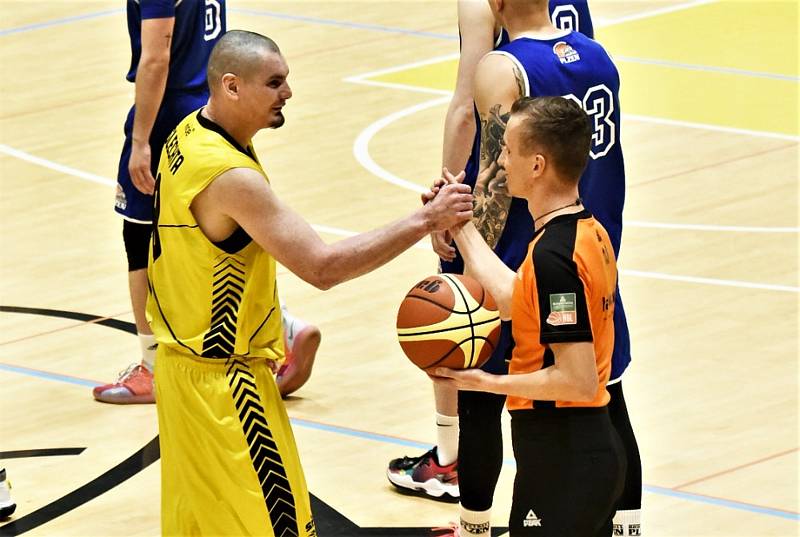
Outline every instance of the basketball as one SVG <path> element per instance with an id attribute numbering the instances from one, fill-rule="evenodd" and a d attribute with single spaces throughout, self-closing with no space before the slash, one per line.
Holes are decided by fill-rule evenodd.
<path id="1" fill-rule="evenodd" d="M 438 274 L 422 280 L 408 292 L 400 305 L 397 317 L 397 333 L 402 350 L 413 363 L 423 370 L 440 366 L 455 369 L 478 368 L 487 361 L 497 345 L 500 333 L 500 319 L 495 301 L 476 280 L 466 276 L 454 274 Z"/>

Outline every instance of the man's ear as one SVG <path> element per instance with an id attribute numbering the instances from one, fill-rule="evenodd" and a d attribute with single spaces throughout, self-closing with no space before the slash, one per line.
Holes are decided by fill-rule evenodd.
<path id="1" fill-rule="evenodd" d="M 532 177 L 538 177 L 543 174 L 547 164 L 545 157 L 541 154 L 537 153 L 533 159 L 533 163 L 531 169 L 531 173 Z"/>
<path id="2" fill-rule="evenodd" d="M 238 90 L 240 80 L 235 74 L 231 73 L 225 73 L 221 78 L 221 83 L 223 90 L 228 97 L 235 99 L 239 97 Z"/>

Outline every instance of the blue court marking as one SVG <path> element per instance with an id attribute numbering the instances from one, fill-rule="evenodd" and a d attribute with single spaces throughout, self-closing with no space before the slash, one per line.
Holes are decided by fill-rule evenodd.
<path id="1" fill-rule="evenodd" d="M 228 12 L 257 16 L 332 26 L 397 34 L 409 35 L 411 36 L 456 41 L 458 40 L 458 36 L 453 34 L 447 34 L 406 29 L 373 24 L 353 22 L 329 19 L 275 12 L 241 8 L 229 8 Z"/>
<path id="2" fill-rule="evenodd" d="M 795 513 L 779 509 L 765 507 L 729 500 L 644 484 L 642 489 L 648 493 L 673 497 L 692 502 L 704 503 L 727 508 L 796 521 L 800 521 L 800 513 Z M 290 420 L 295 426 L 364 439 L 419 449 L 426 450 L 430 448 L 431 444 L 333 425 L 325 424 L 298 418 L 294 418 Z M 88 387 L 98 386 L 98 382 L 70 376 L 0 363 L 0 371 L 6 371 L 31 376 L 48 380 L 63 382 Z M 513 459 L 504 459 L 503 464 L 514 467 L 515 463 Z"/>
<path id="3" fill-rule="evenodd" d="M 297 426 L 359 438 L 398 445 L 428 451 L 432 446 L 431 444 L 390 436 L 338 426 L 316 422 L 298 418 L 290 418 L 291 423 Z"/>
<path id="4" fill-rule="evenodd" d="M 697 494 L 661 487 L 649 485 L 643 485 L 643 490 L 646 492 L 668 496 L 686 500 L 709 504 L 719 506 L 782 518 L 796 521 L 800 521 L 800 513 L 765 507 Z"/>
<path id="5" fill-rule="evenodd" d="M 24 367 L 1 363 L 0 364 L 0 370 L 31 376 L 48 380 L 52 380 L 87 387 L 94 387 L 100 385 L 100 383 L 76 377 L 48 372 Z"/>
<path id="6" fill-rule="evenodd" d="M 19 27 L 0 29 L 0 37 L 20 33 L 46 28 L 68 24 L 78 21 L 87 20 L 125 13 L 125 9 L 115 9 L 68 17 L 39 23 L 35 23 Z"/>

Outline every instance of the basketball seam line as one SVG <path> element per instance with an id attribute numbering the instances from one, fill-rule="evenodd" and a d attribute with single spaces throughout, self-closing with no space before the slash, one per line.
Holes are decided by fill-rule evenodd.
<path id="1" fill-rule="evenodd" d="M 480 336 L 475 336 L 475 337 L 462 340 L 458 343 L 454 342 L 454 344 L 444 355 L 439 358 L 435 360 L 430 364 L 423 367 L 419 366 L 424 370 L 433 367 L 437 365 L 447 358 L 455 349 L 459 348 L 461 344 L 470 339 L 479 339 L 483 340 L 492 347 L 492 352 L 494 352 L 495 346 L 491 342 L 488 337 Z"/>
<path id="2" fill-rule="evenodd" d="M 465 309 L 465 311 L 461 311 L 446 307 L 432 299 L 425 297 L 417 295 L 407 295 L 406 298 L 409 299 L 416 299 L 430 303 L 437 306 L 445 311 L 452 313 L 463 314 L 468 314 L 472 311 L 476 311 L 481 308 L 479 307 L 474 310 Z"/>
<path id="3" fill-rule="evenodd" d="M 472 312 L 469 311 L 469 306 L 463 291 L 459 285 L 460 281 L 457 284 L 452 277 L 447 275 L 442 275 L 449 280 L 458 291 L 462 299 L 469 318 L 469 325 L 471 333 L 471 351 L 469 361 L 467 362 L 470 366 L 474 364 L 475 354 L 475 346 L 474 342 L 475 334 L 475 327 L 472 320 Z M 475 311 L 476 311 L 482 307 L 483 300 L 483 296 L 481 301 L 478 305 Z"/>
<path id="4" fill-rule="evenodd" d="M 499 314 L 497 317 L 470 324 L 444 328 L 430 331 L 407 333 L 402 334 L 398 333 L 398 338 L 402 339 L 403 338 L 414 336 L 424 335 L 440 333 L 450 331 L 465 329 L 471 326 L 479 326 L 499 320 Z M 473 337 L 481 338 L 483 336 L 475 336 L 473 328 Z M 409 330 L 407 329 L 399 329 L 402 330 Z"/>

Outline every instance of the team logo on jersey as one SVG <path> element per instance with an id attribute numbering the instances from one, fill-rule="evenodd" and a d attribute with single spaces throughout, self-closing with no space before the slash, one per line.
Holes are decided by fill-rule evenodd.
<path id="1" fill-rule="evenodd" d="M 558 41 L 553 47 L 553 52 L 559 59 L 562 64 L 568 64 L 581 60 L 578 52 L 567 43 L 563 41 Z"/>
<path id="2" fill-rule="evenodd" d="M 526 516 L 523 522 L 523 527 L 542 527 L 541 520 L 537 516 L 531 508 Z"/>
<path id="3" fill-rule="evenodd" d="M 552 326 L 573 325 L 577 323 L 576 293 L 558 293 L 549 295 L 550 307 L 550 313 L 545 321 Z"/>

